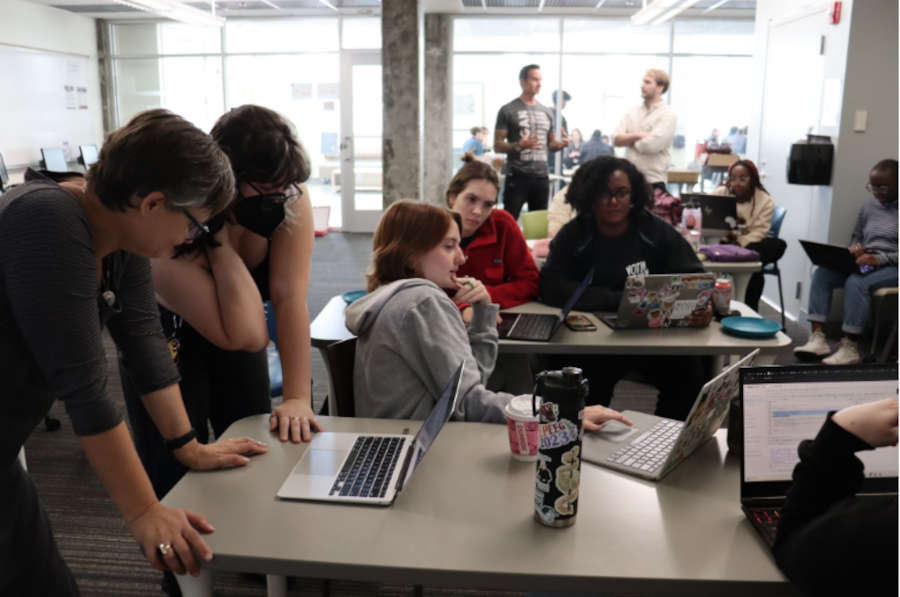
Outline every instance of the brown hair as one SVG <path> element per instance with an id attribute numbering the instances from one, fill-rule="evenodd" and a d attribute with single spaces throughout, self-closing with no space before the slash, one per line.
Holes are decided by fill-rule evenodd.
<path id="1" fill-rule="evenodd" d="M 461 231 L 461 225 L 459 215 L 444 208 L 418 201 L 403 200 L 394 203 L 385 211 L 373 236 L 373 255 L 371 265 L 366 275 L 367 289 L 370 293 L 380 286 L 401 279 L 417 277 L 417 273 L 412 264 L 413 260 L 434 248 L 442 241 L 451 223 L 455 222 Z"/>
<path id="2" fill-rule="evenodd" d="M 499 195 L 499 178 L 496 171 L 491 165 L 476 159 L 469 151 L 462 157 L 462 161 L 466 162 L 457 172 L 451 180 L 446 191 L 445 196 L 448 206 L 450 206 L 450 195 L 458 196 L 472 180 L 485 180 L 493 184 Z"/>
<path id="3" fill-rule="evenodd" d="M 109 134 L 100 151 L 99 158 L 90 168 L 87 174 L 88 187 L 106 208 L 115 211 L 124 211 L 130 207 L 132 196 L 145 197 L 153 191 L 163 192 L 167 205 L 173 208 L 203 208 L 215 213 L 222 211 L 235 196 L 235 183 L 228 158 L 211 137 L 178 115 L 162 108 L 139 113 L 125 125 Z"/>
<path id="4" fill-rule="evenodd" d="M 662 86 L 662 93 L 664 93 L 668 90 L 670 82 L 668 74 L 664 71 L 660 69 L 649 69 L 646 74 L 650 76 L 657 84 Z"/>

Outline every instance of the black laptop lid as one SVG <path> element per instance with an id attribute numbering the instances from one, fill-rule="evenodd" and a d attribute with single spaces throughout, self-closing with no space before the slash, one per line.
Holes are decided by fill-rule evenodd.
<path id="1" fill-rule="evenodd" d="M 801 245 L 812 263 L 819 266 L 823 266 L 836 271 L 847 274 L 860 273 L 859 267 L 856 263 L 856 259 L 850 252 L 847 247 L 820 243 L 804 240 L 800 240 Z"/>
<path id="2" fill-rule="evenodd" d="M 595 268 L 591 268 L 581 282 L 567 302 L 563 307 L 558 315 L 560 322 L 564 321 L 574 306 L 581 297 L 593 279 Z"/>
<path id="3" fill-rule="evenodd" d="M 726 231 L 737 228 L 737 201 L 735 195 L 720 195 L 696 193 L 682 193 L 681 198 L 682 205 L 689 204 L 696 204 L 702 209 L 702 229 Z"/>
<path id="4" fill-rule="evenodd" d="M 898 364 L 883 364 L 833 366 L 815 365 L 811 366 L 757 367 L 741 369 L 741 399 L 739 403 L 743 448 L 741 458 L 741 500 L 785 496 L 791 484 L 792 471 L 798 461 L 797 448 L 801 440 L 814 438 L 824 422 L 828 413 L 852 405 L 898 396 Z M 864 462 L 866 478 L 860 493 L 897 493 L 898 450 L 895 445 L 855 454 Z"/>

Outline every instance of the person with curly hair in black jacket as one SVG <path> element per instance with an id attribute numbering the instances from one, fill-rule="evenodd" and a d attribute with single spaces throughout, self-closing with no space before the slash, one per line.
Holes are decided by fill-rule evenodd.
<path id="1" fill-rule="evenodd" d="M 643 175 L 627 160 L 611 156 L 601 156 L 583 164 L 575 174 L 566 197 L 578 215 L 561 229 L 551 242 L 549 256 L 540 276 L 541 301 L 558 307 L 564 304 L 590 269 L 596 268 L 592 282 L 574 308 L 586 311 L 615 311 L 618 307 L 627 276 L 637 274 L 700 273 L 704 270 L 689 244 L 666 222 L 645 210 L 650 203 L 650 189 Z M 566 355 L 557 360 L 583 368 L 590 382 L 589 404 L 609 405 L 615 384 L 628 372 L 638 371 L 661 391 L 655 414 L 683 421 L 707 376 L 704 358 L 697 356 Z M 711 308 L 690 315 L 690 326 L 707 327 L 712 317 Z"/>

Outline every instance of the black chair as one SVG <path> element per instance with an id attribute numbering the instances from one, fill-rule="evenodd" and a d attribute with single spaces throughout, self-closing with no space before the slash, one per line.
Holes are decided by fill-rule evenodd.
<path id="1" fill-rule="evenodd" d="M 777 276 L 781 315 L 782 331 L 786 330 L 786 324 L 781 274 L 777 261 L 765 264 L 762 270 L 764 274 Z M 786 212 L 786 208 L 782 206 L 776 206 L 773 212 L 770 229 L 768 235 L 773 238 L 779 238 L 781 228 Z"/>
<path id="2" fill-rule="evenodd" d="M 330 391 L 333 395 L 336 412 L 329 414 L 345 417 L 355 417 L 353 380 L 355 353 L 357 339 L 356 337 L 329 344 L 324 350 L 325 362 L 329 377 L 330 385 Z"/>

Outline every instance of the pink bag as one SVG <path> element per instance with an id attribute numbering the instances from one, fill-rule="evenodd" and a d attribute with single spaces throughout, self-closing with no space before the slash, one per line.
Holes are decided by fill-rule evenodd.
<path id="1" fill-rule="evenodd" d="M 715 244 L 701 247 L 700 251 L 706 254 L 709 261 L 716 262 L 751 262 L 760 260 L 760 256 L 758 252 L 735 245 L 729 244 Z"/>
<path id="2" fill-rule="evenodd" d="M 649 207 L 649 211 L 667 221 L 670 225 L 674 226 L 678 225 L 681 221 L 683 207 L 680 198 L 674 196 L 667 192 L 654 187 L 653 198 L 653 205 Z"/>

